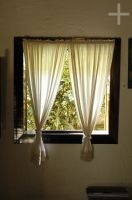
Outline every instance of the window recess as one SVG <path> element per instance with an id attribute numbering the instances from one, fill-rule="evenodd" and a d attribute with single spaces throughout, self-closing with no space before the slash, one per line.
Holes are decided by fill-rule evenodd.
<path id="1" fill-rule="evenodd" d="M 27 131 L 27 123 L 24 122 L 28 120 L 27 119 L 25 113 L 27 109 L 24 104 L 25 93 L 23 89 L 24 87 L 24 73 L 23 44 L 23 40 L 25 37 L 14 37 L 14 143 L 23 143 L 32 142 L 35 136 L 34 132 Z M 113 58 L 110 75 L 109 84 L 109 92 L 110 90 L 109 99 L 109 109 L 107 119 L 108 117 L 107 124 L 105 121 L 105 126 L 108 130 L 106 134 L 102 131 L 96 132 L 92 135 L 92 143 L 101 144 L 109 144 L 118 142 L 118 127 L 119 109 L 119 105 L 120 71 L 120 60 L 121 38 L 108 38 L 109 39 L 115 39 L 115 46 Z M 43 131 L 43 141 L 46 143 L 72 143 L 74 144 L 82 142 L 82 135 L 83 135 L 81 130 L 72 130 L 74 129 L 68 130 L 50 130 L 46 129 L 48 130 Z M 46 38 L 26 37 L 27 39 L 38 39 L 45 40 L 49 39 L 53 41 L 59 39 L 66 41 L 73 39 L 71 38 Z M 93 38 L 98 40 L 104 39 L 102 38 Z M 26 97 L 28 91 L 26 87 Z M 107 97 L 104 101 L 108 101 Z M 106 40 L 107 38 L 104 38 Z"/>

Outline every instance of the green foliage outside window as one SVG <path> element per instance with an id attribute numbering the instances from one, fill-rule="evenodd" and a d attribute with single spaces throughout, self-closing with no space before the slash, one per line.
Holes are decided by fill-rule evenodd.
<path id="1" fill-rule="evenodd" d="M 55 102 L 48 119 L 46 125 L 46 130 L 70 130 L 81 129 L 77 114 L 73 97 L 72 92 L 71 83 L 70 78 L 68 65 L 68 61 L 66 59 L 64 66 L 63 73 L 59 88 L 57 96 Z"/>

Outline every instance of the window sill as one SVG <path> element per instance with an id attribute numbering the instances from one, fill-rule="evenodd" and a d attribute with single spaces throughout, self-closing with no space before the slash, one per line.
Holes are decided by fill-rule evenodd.
<path id="1" fill-rule="evenodd" d="M 83 135 L 82 132 L 71 132 L 67 131 L 69 132 L 64 131 L 64 132 L 62 131 L 60 132 L 44 132 L 42 136 L 44 142 L 47 143 L 52 143 L 67 144 L 80 144 L 82 143 L 82 139 Z"/>
<path id="2" fill-rule="evenodd" d="M 75 132 L 67 131 L 60 131 L 62 132 L 54 131 L 43 131 L 42 136 L 43 142 L 49 144 L 80 144 L 82 143 L 83 135 L 82 131 Z M 91 140 L 93 144 L 117 144 L 117 138 L 114 138 L 113 135 L 107 134 L 103 134 L 101 135 L 97 134 L 93 134 L 92 136 L 92 140 Z M 26 133 L 27 134 L 23 134 L 15 143 L 32 143 L 34 141 L 35 135 L 36 134 L 32 134 Z"/>

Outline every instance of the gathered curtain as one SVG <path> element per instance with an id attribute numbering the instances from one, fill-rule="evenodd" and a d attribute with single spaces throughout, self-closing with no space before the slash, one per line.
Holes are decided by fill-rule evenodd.
<path id="1" fill-rule="evenodd" d="M 27 71 L 27 81 L 29 89 L 33 111 L 36 127 L 36 136 L 35 140 L 33 144 L 31 155 L 31 159 L 34 164 L 38 166 L 39 165 L 46 159 L 46 153 L 44 144 L 42 140 L 42 127 L 45 123 L 55 100 L 58 88 L 61 78 L 64 62 L 65 54 L 67 47 L 66 43 L 45 41 L 33 40 L 24 40 L 23 43 L 23 48 L 24 54 L 25 64 Z"/>
<path id="2" fill-rule="evenodd" d="M 105 40 L 98 41 L 100 40 L 90 40 L 83 42 L 71 42 L 69 50 L 70 52 L 69 59 L 70 57 L 70 71 L 72 87 L 76 107 L 84 135 L 83 140 L 81 154 L 81 159 L 84 160 L 89 161 L 93 159 L 93 147 L 91 143 L 91 135 L 96 123 L 97 117 L 101 107 L 104 95 L 106 84 L 110 71 L 113 56 L 114 46 L 114 40 L 109 40 L 103 41 Z"/>

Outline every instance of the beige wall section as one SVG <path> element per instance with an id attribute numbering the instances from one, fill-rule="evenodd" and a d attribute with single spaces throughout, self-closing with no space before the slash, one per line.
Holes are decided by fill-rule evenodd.
<path id="1" fill-rule="evenodd" d="M 109 17 L 107 12 L 116 12 L 117 0 L 70 0 L 65 1 L 59 0 L 0 0 L 0 56 L 4 55 L 5 49 L 9 50 L 8 78 L 7 95 L 7 105 L 6 109 L 7 119 L 7 125 L 6 129 L 2 131 L 2 137 L 0 141 L 0 199 L 39 200 L 39 199 L 50 200 L 82 200 L 87 199 L 85 189 L 88 185 L 124 185 L 132 187 L 132 113 L 132 90 L 127 90 L 127 81 L 128 57 L 127 46 L 128 38 L 132 36 L 132 4 L 131 0 L 120 0 L 122 12 L 130 12 L 130 17 L 122 17 L 120 27 L 116 23 L 116 17 Z M 121 67 L 120 103 L 119 136 L 119 145 L 95 145 L 95 159 L 91 162 L 84 162 L 80 160 L 80 151 L 81 145 L 63 145 L 51 144 L 46 146 L 48 151 L 49 157 L 44 166 L 36 169 L 30 162 L 30 145 L 26 144 L 18 145 L 13 144 L 13 36 L 23 36 L 25 35 L 36 36 L 102 36 L 107 37 L 114 36 L 122 38 Z"/>

